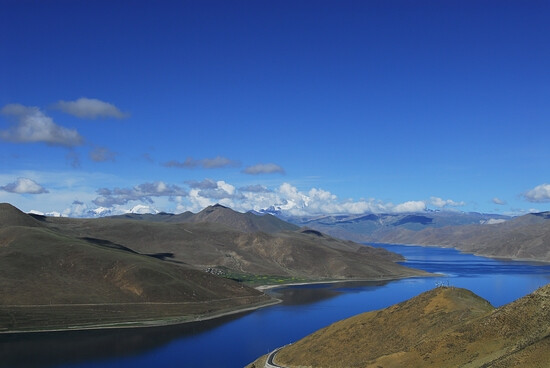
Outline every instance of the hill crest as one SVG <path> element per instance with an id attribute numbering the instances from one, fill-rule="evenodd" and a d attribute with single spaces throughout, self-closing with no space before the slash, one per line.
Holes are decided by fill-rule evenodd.
<path id="1" fill-rule="evenodd" d="M 469 366 L 475 367 L 484 366 L 501 367 L 524 366 L 547 366 L 550 356 L 550 283 L 534 292 L 509 304 L 495 309 L 486 301 L 468 290 L 458 288 L 440 287 L 421 294 L 406 301 L 378 311 L 364 313 L 333 324 L 279 350 L 274 361 L 283 366 L 346 367 L 384 367 L 429 366 L 446 367 Z M 261 367 L 263 357 L 247 367 Z"/>
<path id="2" fill-rule="evenodd" d="M 276 233 L 282 231 L 294 231 L 299 229 L 298 225 L 294 225 L 269 214 L 260 216 L 249 212 L 241 213 L 219 204 L 207 207 L 193 216 L 189 217 L 185 222 L 193 223 L 208 222 L 224 225 L 232 229 L 247 233 L 256 232 Z"/>
<path id="3" fill-rule="evenodd" d="M 43 225 L 31 216 L 21 211 L 14 206 L 8 203 L 0 203 L 0 228 L 11 226 L 15 226 L 38 227 Z"/>

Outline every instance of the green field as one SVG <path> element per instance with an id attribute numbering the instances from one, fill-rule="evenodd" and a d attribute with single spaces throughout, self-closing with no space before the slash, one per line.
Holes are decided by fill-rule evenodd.
<path id="1" fill-rule="evenodd" d="M 237 272 L 224 267 L 220 267 L 213 270 L 215 271 L 211 272 L 221 277 L 233 280 L 244 284 L 252 287 L 256 286 L 265 285 L 278 285 L 294 283 L 312 282 L 314 280 L 301 277 L 286 276 L 278 275 L 261 275 Z"/>

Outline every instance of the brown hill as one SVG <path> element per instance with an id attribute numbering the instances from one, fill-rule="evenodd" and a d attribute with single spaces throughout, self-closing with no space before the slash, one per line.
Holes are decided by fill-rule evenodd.
<path id="1" fill-rule="evenodd" d="M 102 326 L 121 323 L 151 321 L 181 321 L 273 302 L 270 298 L 256 290 L 233 281 L 202 272 L 186 265 L 178 265 L 138 253 L 121 245 L 95 239 L 74 236 L 58 231 L 45 218 L 41 222 L 9 205 L 1 205 L 0 210 L 0 279 L 0 331 L 17 331 L 37 329 L 51 329 Z"/>
<path id="2" fill-rule="evenodd" d="M 395 264 L 399 257 L 392 253 L 333 238 L 314 231 L 302 230 L 273 233 L 237 231 L 217 222 L 185 223 L 162 221 L 133 220 L 124 218 L 74 219 L 27 215 L 9 205 L 1 205 L 0 210 L 0 326 L 0 330 L 51 329 L 116 323 L 157 319 L 188 319 L 274 302 L 271 298 L 242 284 L 203 271 L 207 269 L 216 274 L 221 270 L 229 277 L 234 274 L 285 276 L 308 280 L 360 278 L 393 278 L 427 274 Z M 212 213 L 227 213 L 234 218 L 245 218 L 226 208 L 213 208 Z M 269 219 L 267 227 L 279 223 Z M 251 223 L 262 224 L 261 220 L 255 219 Z"/>
<path id="3" fill-rule="evenodd" d="M 423 367 L 427 366 L 442 367 L 513 367 L 517 366 L 546 367 L 550 359 L 550 284 L 506 306 L 495 309 L 487 302 L 467 290 L 454 288 L 437 288 L 404 302 L 382 310 L 365 313 L 336 323 L 280 350 L 276 355 L 275 363 L 288 367 Z M 261 367 L 264 359 L 255 362 L 252 366 Z"/>
<path id="4" fill-rule="evenodd" d="M 299 229 L 298 226 L 284 221 L 270 214 L 258 215 L 249 212 L 245 213 L 238 212 L 219 204 L 205 207 L 202 211 L 195 214 L 189 211 L 179 214 L 160 213 L 158 214 L 128 214 L 109 217 L 115 219 L 138 220 L 152 222 L 181 223 L 211 223 L 223 225 L 232 230 L 243 232 L 257 232 L 276 233 L 282 231 L 295 231 Z"/>
<path id="5" fill-rule="evenodd" d="M 272 215 L 268 214 L 260 216 L 249 212 L 245 213 L 241 213 L 221 205 L 217 204 L 212 206 L 207 207 L 198 213 L 185 219 L 185 222 L 194 223 L 200 223 L 209 222 L 224 225 L 234 230 L 245 232 L 257 232 L 276 233 L 282 231 L 294 231 L 299 229 L 299 227 L 290 223 L 283 221 Z"/>
<path id="6" fill-rule="evenodd" d="M 427 245 L 451 246 L 467 252 L 494 257 L 543 261 L 550 262 L 550 212 L 543 212 L 521 216 L 505 222 L 494 224 L 455 226 L 451 226 L 440 228 L 430 228 L 419 231 L 402 230 L 390 232 L 378 241 L 392 243 Z"/>

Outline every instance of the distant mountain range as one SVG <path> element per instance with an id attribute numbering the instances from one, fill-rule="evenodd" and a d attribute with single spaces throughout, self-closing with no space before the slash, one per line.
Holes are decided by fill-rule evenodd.
<path id="1" fill-rule="evenodd" d="M 406 277 L 427 274 L 397 264 L 401 257 L 391 252 L 337 239 L 315 230 L 300 228 L 269 215 L 259 216 L 249 213 L 243 214 L 219 205 L 208 207 L 198 213 L 144 215 L 132 214 L 108 218 L 78 219 L 25 214 L 9 204 L 0 204 L 0 330 L 48 329 L 108 325 L 125 321 L 149 321 L 153 319 L 195 318 L 273 302 L 271 298 L 256 290 L 222 276 L 234 274 L 306 280 L 349 279 L 380 279 Z"/>
<path id="2" fill-rule="evenodd" d="M 335 323 L 283 348 L 276 353 L 273 362 L 286 367 L 422 367 L 426 366 L 443 367 L 547 367 L 550 360 L 550 284 L 507 305 L 495 309 L 488 302 L 467 290 L 449 287 L 440 287 L 421 294 L 409 300 L 382 310 L 369 312 Z M 266 356 L 247 366 L 256 368 L 264 367 Z"/>
<path id="3" fill-rule="evenodd" d="M 154 222 L 179 223 L 203 223 L 208 222 L 226 226 L 232 230 L 244 232 L 257 232 L 276 233 L 282 231 L 294 231 L 299 229 L 299 226 L 290 223 L 282 220 L 270 214 L 257 214 L 250 212 L 244 213 L 240 213 L 219 204 L 207 207 L 196 214 L 188 211 L 177 215 L 162 212 L 157 214 L 129 214 L 114 216 L 110 218 L 117 219 L 121 219 L 142 220 Z"/>
<path id="4" fill-rule="evenodd" d="M 439 228 L 428 228 L 418 231 L 413 231 L 405 229 L 400 229 L 382 236 L 378 240 L 382 242 L 408 244 L 451 246 L 466 252 L 495 257 L 541 261 L 550 262 L 550 212 L 543 212 L 524 215 L 501 223 L 454 226 Z"/>
<path id="5" fill-rule="evenodd" d="M 454 211 L 426 211 L 428 212 L 397 214 L 373 214 L 351 215 L 334 215 L 311 217 L 281 217 L 287 221 L 300 226 L 306 226 L 326 233 L 336 237 L 362 242 L 377 241 L 387 234 L 403 229 L 417 231 L 428 228 L 439 228 L 449 226 L 455 226 L 475 224 L 489 224 L 502 222 L 511 219 L 511 217 L 501 215 L 470 212 L 470 213 Z"/>
<path id="6" fill-rule="evenodd" d="M 455 247 L 463 251 L 494 257 L 521 259 L 550 262 L 550 212 L 534 213 L 512 218 L 506 216 L 490 214 L 435 211 L 431 212 L 400 214 L 368 214 L 359 216 L 349 215 L 296 218 L 287 218 L 291 222 L 300 226 L 306 226 L 336 237 L 362 242 L 449 246 Z"/>

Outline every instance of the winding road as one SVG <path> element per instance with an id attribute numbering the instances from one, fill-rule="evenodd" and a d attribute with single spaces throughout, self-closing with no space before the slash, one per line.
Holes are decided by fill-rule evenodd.
<path id="1" fill-rule="evenodd" d="M 286 367 L 278 365 L 277 364 L 273 362 L 273 360 L 276 354 L 282 347 L 279 347 L 270 353 L 267 358 L 264 367 L 267 368 L 286 368 Z"/>

